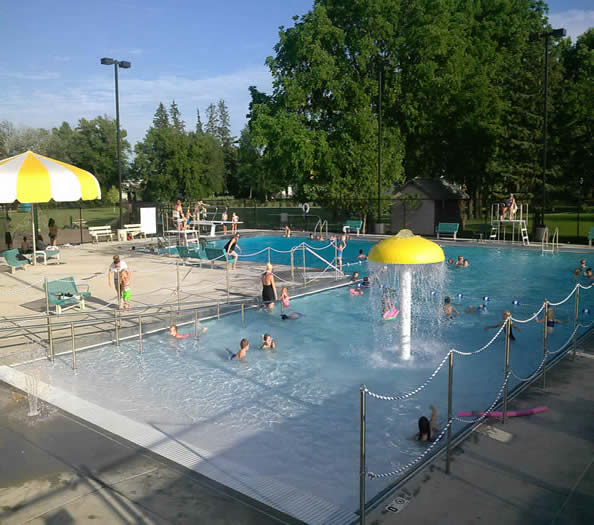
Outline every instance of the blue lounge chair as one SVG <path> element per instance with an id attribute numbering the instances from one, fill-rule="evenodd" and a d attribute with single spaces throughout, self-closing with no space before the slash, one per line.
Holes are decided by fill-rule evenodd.
<path id="1" fill-rule="evenodd" d="M 62 311 L 73 307 L 80 306 L 81 310 L 85 310 L 85 299 L 91 296 L 88 285 L 79 285 L 86 286 L 86 291 L 80 291 L 73 277 L 68 277 L 54 281 L 48 281 L 47 286 L 48 296 L 50 304 L 56 306 L 56 314 L 60 315 Z"/>
<path id="2" fill-rule="evenodd" d="M 7 250 L 2 253 L 5 259 L 6 263 L 10 266 L 11 271 L 14 275 L 16 269 L 21 267 L 26 270 L 26 266 L 31 262 L 21 255 L 18 249 L 10 249 L 12 250 Z"/>

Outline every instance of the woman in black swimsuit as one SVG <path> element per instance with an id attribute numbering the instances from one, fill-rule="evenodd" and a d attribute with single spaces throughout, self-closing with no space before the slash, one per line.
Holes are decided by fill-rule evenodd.
<path id="1" fill-rule="evenodd" d="M 277 294 L 274 277 L 272 270 L 272 266 L 269 262 L 266 266 L 266 270 L 262 277 L 262 297 L 263 303 L 268 306 L 269 311 L 272 311 L 274 307 L 274 303 L 277 299 Z"/>

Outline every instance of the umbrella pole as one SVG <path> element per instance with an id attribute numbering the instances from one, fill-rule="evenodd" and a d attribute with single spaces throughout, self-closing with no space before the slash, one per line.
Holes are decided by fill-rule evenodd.
<path id="1" fill-rule="evenodd" d="M 34 207 L 34 203 L 31 203 L 31 207 L 32 227 L 32 247 L 33 251 L 32 258 L 32 264 L 36 266 L 36 241 L 35 222 Z"/>

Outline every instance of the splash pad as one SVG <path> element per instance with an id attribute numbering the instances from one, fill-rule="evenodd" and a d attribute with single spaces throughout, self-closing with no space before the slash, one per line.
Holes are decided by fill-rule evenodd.
<path id="1" fill-rule="evenodd" d="M 382 302 L 385 301 L 386 290 L 398 293 L 400 301 L 400 355 L 403 360 L 409 360 L 411 356 L 411 336 L 413 324 L 413 314 L 414 306 L 419 313 L 426 302 L 427 295 L 443 281 L 443 263 L 445 256 L 441 247 L 435 243 L 416 235 L 411 230 L 402 230 L 393 237 L 381 241 L 372 247 L 369 253 L 368 260 L 372 279 L 378 284 L 382 294 Z"/>

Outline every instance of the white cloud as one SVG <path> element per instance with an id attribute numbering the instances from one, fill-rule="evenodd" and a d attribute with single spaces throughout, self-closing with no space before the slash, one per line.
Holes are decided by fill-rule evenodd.
<path id="1" fill-rule="evenodd" d="M 71 56 L 65 56 L 55 55 L 57 56 L 53 56 L 53 60 L 57 62 L 70 62 L 72 58 Z"/>
<path id="2" fill-rule="evenodd" d="M 133 55 L 140 55 L 143 53 L 143 49 L 139 48 L 135 48 L 128 51 L 128 54 Z"/>
<path id="3" fill-rule="evenodd" d="M 128 131 L 128 138 L 132 144 L 141 139 L 152 122 L 153 115 L 160 101 L 168 106 L 174 99 L 178 105 L 188 129 L 194 129 L 196 112 L 198 107 L 204 123 L 206 107 L 211 103 L 217 103 L 219 99 L 224 99 L 229 107 L 233 134 L 238 135 L 244 125 L 250 99 L 248 87 L 254 85 L 263 91 L 271 90 L 271 77 L 266 67 L 261 66 L 208 78 L 195 79 L 181 76 L 166 75 L 153 79 L 141 79 L 133 77 L 133 70 L 122 71 L 119 76 L 120 108 L 121 125 Z M 56 86 L 32 85 L 30 90 L 23 90 L 21 85 L 10 88 L 0 100 L 0 114 L 15 125 L 51 128 L 65 121 L 75 124 L 81 118 L 91 118 L 105 114 L 115 117 L 114 86 L 112 77 L 108 75 L 76 81 L 65 81 Z"/>
<path id="4" fill-rule="evenodd" d="M 571 37 L 573 43 L 575 43 L 578 37 L 590 28 L 594 26 L 594 10 L 582 10 L 572 9 L 566 11 L 549 14 L 549 22 L 553 28 L 565 28 L 567 31 L 567 35 Z"/>

